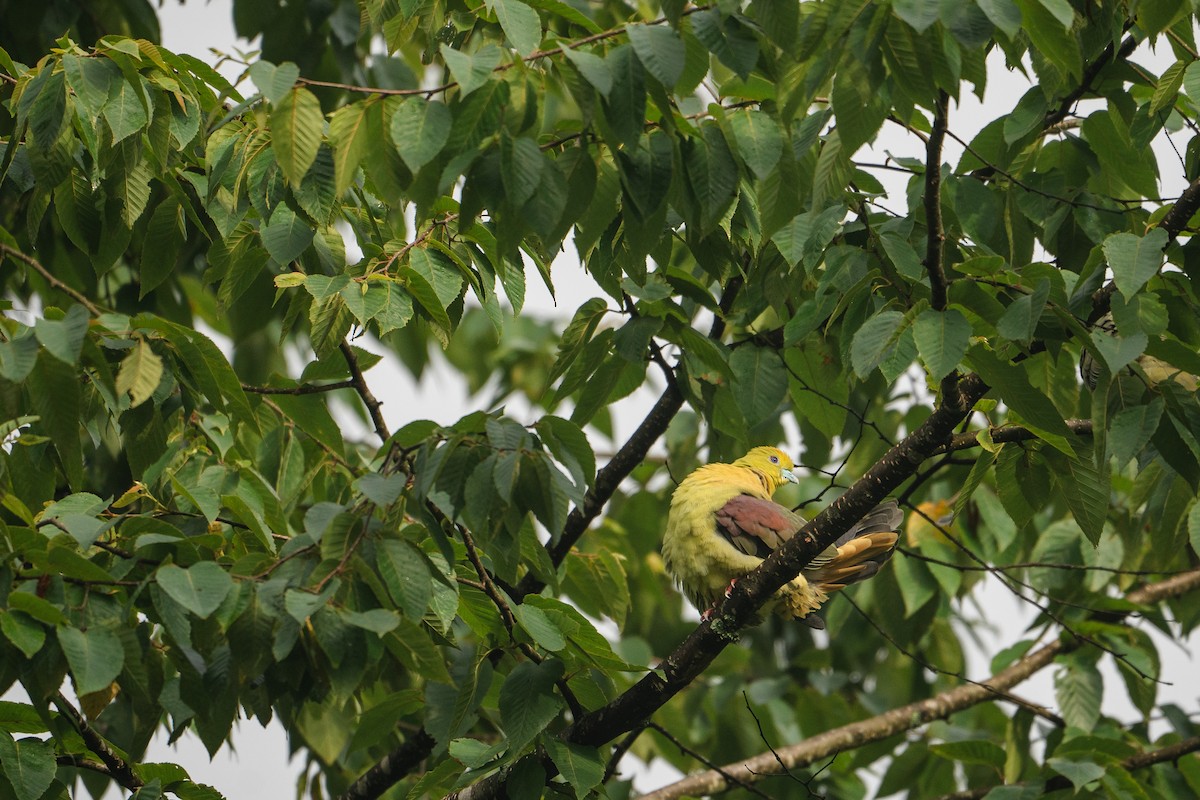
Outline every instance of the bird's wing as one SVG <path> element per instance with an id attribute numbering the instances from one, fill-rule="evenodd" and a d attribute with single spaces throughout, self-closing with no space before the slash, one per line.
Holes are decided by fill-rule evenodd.
<path id="1" fill-rule="evenodd" d="M 742 494 L 732 498 L 715 512 L 717 532 L 739 550 L 749 555 L 765 558 L 785 541 L 791 538 L 802 525 L 804 520 L 786 508 L 770 500 Z"/>

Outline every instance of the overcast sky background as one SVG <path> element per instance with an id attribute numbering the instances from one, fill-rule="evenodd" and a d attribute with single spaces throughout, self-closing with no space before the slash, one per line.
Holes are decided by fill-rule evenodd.
<path id="1" fill-rule="evenodd" d="M 296 777 L 305 762 L 302 756 L 289 761 L 286 736 L 277 724 L 264 729 L 256 721 L 242 721 L 232 737 L 233 744 L 210 762 L 198 738 L 188 735 L 171 747 L 161 735 L 152 747 L 147 760 L 180 762 L 197 782 L 211 784 L 231 800 L 289 800 L 295 796 Z M 448 368 L 430 369 L 419 384 L 392 360 L 377 365 L 367 376 L 376 395 L 385 401 L 384 413 L 392 429 L 421 416 L 448 424 L 487 399 L 487 390 L 475 397 L 468 396 L 464 382 Z M 215 63 L 214 49 L 225 53 L 252 50 L 254 44 L 235 40 L 231 0 L 193 1 L 183 5 L 167 0 L 160 11 L 164 47 L 176 52 L 186 52 Z M 979 596 L 979 624 L 970 630 L 983 641 L 982 647 L 970 647 L 970 636 L 962 637 L 969 650 L 967 674 L 977 680 L 988 676 L 990 657 L 1019 638 L 1037 612 L 992 581 Z M 1030 85 L 1021 73 L 1007 71 L 1001 59 L 991 59 L 985 102 L 966 93 L 951 110 L 951 130 L 968 142 L 982 125 L 1011 109 Z M 585 299 L 603 294 L 580 268 L 570 247 L 555 262 L 557 305 L 537 278 L 530 276 L 526 313 L 566 320 Z M 1160 687 L 1160 696 L 1193 711 L 1199 707 L 1195 658 L 1179 644 L 1154 634 L 1160 645 L 1164 668 L 1163 679 L 1173 684 Z M 881 163 L 888 155 L 924 157 L 920 142 L 895 126 L 886 126 L 876 145 L 859 153 L 859 159 Z M 1109 658 L 1104 659 L 1105 713 L 1130 722 L 1138 717 Z M 636 426 L 658 393 L 651 387 L 622 402 L 616 409 L 616 437 L 619 442 Z M 1185 185 L 1178 159 L 1162 136 L 1155 149 L 1162 167 L 1164 197 L 1177 195 Z M 1015 694 L 1055 708 L 1051 668 L 1015 689 Z M 881 203 L 892 210 L 904 209 L 906 175 L 883 171 L 876 173 L 891 195 Z M 1134 57 L 1157 75 L 1174 60 L 1165 44 L 1157 55 L 1144 48 Z M 648 791 L 672 780 L 673 769 L 639 769 L 638 788 Z M 955 165 L 962 153 L 961 145 L 947 139 L 944 160 Z M 369 435 L 358 419 L 344 419 L 348 435 Z M 509 413 L 530 414 L 528 407 L 510 402 Z M 795 453 L 802 449 L 794 431 L 786 445 Z M 230 80 L 238 77 L 237 67 L 227 64 L 222 70 Z M 1080 105 L 1084 114 L 1100 105 L 1094 102 Z M 1187 140 L 1181 135 L 1176 144 L 1182 152 Z"/>

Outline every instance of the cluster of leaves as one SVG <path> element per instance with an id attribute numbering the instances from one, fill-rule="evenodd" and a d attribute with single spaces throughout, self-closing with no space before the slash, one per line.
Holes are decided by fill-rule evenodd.
<path id="1" fill-rule="evenodd" d="M 1129 778 L 1130 756 L 1198 733 L 1189 712 L 1158 702 L 1158 650 L 1118 596 L 1144 577 L 1193 570 L 1200 541 L 1200 406 L 1182 382 L 1149 371 L 1146 357 L 1200 375 L 1196 247 L 1186 233 L 1200 190 L 1163 203 L 1150 142 L 1197 125 L 1200 83 L 1193 10 L 1166 0 L 1100 4 L 1054 0 L 659 4 L 653 16 L 612 1 L 580 8 L 553 0 L 289 3 L 237 0 L 234 19 L 243 34 L 265 31 L 262 54 L 233 85 L 205 63 L 135 37 L 61 38 L 30 66 L 1 49 L 0 253 L 6 312 L 0 332 L 0 398 L 7 441 L 0 455 L 0 686 L 22 685 L 29 701 L 0 705 L 0 791 L 24 800 L 67 795 L 78 778 L 97 796 L 112 780 L 147 796 L 214 797 L 177 767 L 142 761 L 155 731 L 196 732 L 212 753 L 224 746 L 239 715 L 282 722 L 321 777 L 312 794 L 439 796 L 502 769 L 509 797 L 538 797 L 548 781 L 579 797 L 628 793 L 605 766 L 612 750 L 572 741 L 567 725 L 605 707 L 692 629 L 656 555 L 670 490 L 647 451 L 660 440 L 671 475 L 800 429 L 806 463 L 836 470 L 807 480 L 790 499 L 798 504 L 877 464 L 889 447 L 956 399 L 965 374 L 988 385 L 970 461 L 951 450 L 919 472 L 895 473 L 914 515 L 894 566 L 827 611 L 830 630 L 863 630 L 819 647 L 807 629 L 772 621 L 720 655 L 700 680 L 658 711 L 632 752 L 687 768 L 737 759 L 948 690 L 966 670 L 958 620 L 984 574 L 1037 598 L 1036 632 L 996 657 L 995 670 L 1020 661 L 1048 627 L 1078 642 L 1057 664 L 1058 716 L 981 704 L 904 741 L 889 737 L 822 771 L 819 782 L 841 798 L 867 794 L 858 770 L 891 756 L 880 792 L 939 793 L 1006 782 L 998 796 L 1035 794 L 1057 775 L 1120 797 L 1152 796 Z M 494 409 L 431 423 L 401 414 L 392 435 L 368 373 L 379 357 L 350 341 L 372 336 L 419 375 L 434 344 L 477 387 L 529 398 L 528 419 Z M 1010 113 L 981 128 L 956 165 L 942 164 L 941 143 L 954 129 L 951 102 L 984 90 L 1001 58 L 1036 83 Z M 600 292 L 558 325 L 523 316 L 527 279 L 562 283 L 554 255 L 571 245 Z M 920 141 L 928 156 L 888 164 L 911 173 L 906 208 L 889 212 L 877 169 L 855 157 L 889 125 Z M 656 408 L 599 472 L 590 440 L 614 433 L 611 407 L 652 382 L 655 369 L 667 379 Z M 1125 727 L 1101 715 L 1101 659 L 1113 659 L 1143 720 Z M 1200 603 L 1188 594 L 1144 611 L 1149 624 L 1180 637 L 1200 623 Z M 1152 791 L 1166 798 L 1200 790 L 1196 757 L 1153 767 Z M 333 400 L 368 417 L 380 442 L 346 441 Z M 1145 40 L 1178 58 L 1158 77 L 1128 60 Z M 1095 391 L 1080 387 L 1075 367 L 1082 348 L 1100 362 Z M 1179 171 L 1192 177 L 1200 150 L 1191 138 Z M 1173 729 L 1158 742 L 1148 720 L 1160 713 Z M 915 374 L 941 391 L 893 388 Z M 1086 324 L 1111 309 L 1115 336 Z M 773 793 L 804 795 L 817 787 L 796 782 Z"/>

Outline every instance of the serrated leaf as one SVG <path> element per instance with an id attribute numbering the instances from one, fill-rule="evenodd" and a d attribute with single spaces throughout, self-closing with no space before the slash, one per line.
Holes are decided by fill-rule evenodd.
<path id="1" fill-rule="evenodd" d="M 639 60 L 649 73 L 653 76 L 668 90 L 672 89 L 682 74 L 686 60 L 686 49 L 682 40 L 674 29 L 665 25 L 630 24 L 624 29 Z"/>
<path id="2" fill-rule="evenodd" d="M 513 613 L 521 627 L 529 634 L 538 645 L 552 652 L 556 652 L 563 649 L 566 645 L 566 640 L 562 632 L 554 624 L 541 609 L 531 606 L 522 605 L 514 606 Z"/>
<path id="3" fill-rule="evenodd" d="M 1155 228 L 1143 237 L 1130 233 L 1118 233 L 1108 236 L 1103 243 L 1103 252 L 1113 272 L 1113 278 L 1117 287 L 1126 298 L 1132 298 L 1161 267 L 1163 262 L 1163 250 L 1169 239 L 1167 232 L 1161 228 Z"/>
<path id="4" fill-rule="evenodd" d="M 495 45 L 489 44 L 470 54 L 454 49 L 445 44 L 440 44 L 441 54 L 454 79 L 458 83 L 461 94 L 464 97 L 488 82 L 494 69 L 500 64 L 501 52 Z"/>
<path id="5" fill-rule="evenodd" d="M 758 179 L 765 179 L 774 169 L 782 153 L 783 139 L 782 129 L 777 121 L 767 114 L 759 110 L 741 109 L 730 115 L 729 119 L 739 155 Z"/>
<path id="6" fill-rule="evenodd" d="M 221 604 L 233 588 L 233 580 L 227 572 L 213 561 L 202 561 L 185 569 L 173 564 L 168 564 L 159 568 L 156 574 L 157 583 L 163 591 L 182 606 L 203 619 L 207 619 Z"/>
<path id="7" fill-rule="evenodd" d="M 1108 434 L 1107 443 L 1110 454 L 1116 459 L 1118 471 L 1120 470 L 1147 445 L 1158 428 L 1164 408 L 1164 403 L 1162 397 L 1155 397 L 1150 403 L 1125 409 L 1114 415 Z"/>
<path id="8" fill-rule="evenodd" d="M 116 388 L 119 393 L 129 393 L 131 399 L 130 407 L 136 407 L 151 397 L 160 383 L 164 369 L 162 360 L 144 340 L 139 339 L 135 346 L 121 363 L 116 379 Z"/>
<path id="9" fill-rule="evenodd" d="M 993 742 L 984 740 L 967 740 L 941 743 L 930 745 L 929 750 L 937 755 L 950 760 L 967 764 L 976 764 L 994 767 L 998 770 L 1002 770 L 1006 759 L 1005 751 L 998 745 Z"/>
<path id="10" fill-rule="evenodd" d="M 555 683 L 563 676 L 564 664 L 556 659 L 550 659 L 539 664 L 524 662 L 517 665 L 508 676 L 500 690 L 498 701 L 501 723 L 508 738 L 510 755 L 518 755 L 558 716 L 562 703 L 554 692 Z"/>
<path id="11" fill-rule="evenodd" d="M 1077 792 L 1088 784 L 1100 779 L 1106 774 L 1106 767 L 1093 762 L 1080 761 L 1063 758 L 1051 757 L 1046 760 L 1046 764 L 1055 771 L 1069 779 Z"/>
<path id="12" fill-rule="evenodd" d="M 0 764 L 17 800 L 37 800 L 49 789 L 55 778 L 57 767 L 55 749 L 52 742 L 30 737 L 14 740 L 6 730 L 0 730 Z"/>
<path id="13" fill-rule="evenodd" d="M 1068 725 L 1090 732 L 1100 719 L 1100 708 L 1103 692 L 1103 680 L 1094 664 L 1072 657 L 1057 672 L 1054 680 L 1056 697 L 1061 715 Z"/>
<path id="14" fill-rule="evenodd" d="M 914 324 L 914 338 L 921 358 L 928 368 L 932 379 L 938 381 L 953 371 L 966 353 L 969 346 L 972 331 L 971 324 L 963 314 L 952 308 L 942 312 L 929 309 L 919 315 Z"/>
<path id="15" fill-rule="evenodd" d="M 557 738 L 547 737 L 544 741 L 547 752 L 562 776 L 574 789 L 577 797 L 584 797 L 603 780 L 605 772 L 605 763 L 600 757 L 597 748 L 580 745 L 563 741 Z"/>
<path id="16" fill-rule="evenodd" d="M 309 91 L 301 87 L 296 87 L 286 94 L 272 110 L 270 116 L 273 150 L 280 170 L 291 185 L 298 185 L 316 158 L 322 137 L 324 120 L 318 99 Z"/>
<path id="17" fill-rule="evenodd" d="M 391 139 L 400 157 L 414 173 L 437 156 L 448 141 L 453 124 L 452 114 L 445 104 L 426 100 L 422 98 L 409 98 L 397 109 L 391 120 L 390 129 Z"/>
<path id="18" fill-rule="evenodd" d="M 0 633 L 14 645 L 28 659 L 33 658 L 41 649 L 44 644 L 46 636 L 44 627 L 25 614 L 17 611 L 0 610 Z"/>
<path id="19" fill-rule="evenodd" d="M 73 305 L 62 319 L 39 318 L 35 324 L 35 333 L 37 338 L 50 354 L 64 363 L 73 366 L 77 363 L 89 325 L 89 314 L 82 305 Z"/>
<path id="20" fill-rule="evenodd" d="M 1149 113 L 1153 116 L 1168 106 L 1173 106 L 1183 82 L 1185 69 L 1188 65 L 1184 60 L 1177 61 L 1163 73 L 1157 82 L 1150 106 Z"/>
<path id="21" fill-rule="evenodd" d="M 264 98 L 273 104 L 280 102 L 289 91 L 293 89 L 300 74 L 299 66 L 291 62 L 285 62 L 277 66 L 268 61 L 260 60 L 250 66 L 249 71 L 250 78 Z"/>
<path id="22" fill-rule="evenodd" d="M 1183 85 L 1186 93 L 1193 102 L 1200 102 L 1200 61 L 1193 61 L 1185 67 L 1183 78 Z"/>
<path id="23" fill-rule="evenodd" d="M 380 574 L 393 600 L 410 620 L 419 621 L 423 617 L 433 595 L 430 571 L 424 558 L 407 540 L 387 539 L 380 543 L 378 549 Z"/>
<path id="24" fill-rule="evenodd" d="M 851 347 L 851 364 L 856 374 L 861 378 L 865 378 L 879 365 L 886 355 L 889 347 L 899 334 L 904 315 L 894 310 L 884 310 L 866 321 L 854 335 Z"/>
<path id="25" fill-rule="evenodd" d="M 74 678 L 77 694 L 82 695 L 105 689 L 117 678 L 124 666 L 124 649 L 116 634 L 104 628 L 92 627 L 85 631 L 75 627 L 58 627 L 57 637 Z"/>
<path id="26" fill-rule="evenodd" d="M 521 0 L 487 0 L 487 5 L 495 14 L 506 36 L 513 47 L 522 57 L 528 56 L 536 50 L 541 40 L 541 21 L 536 11 Z"/>
<path id="27" fill-rule="evenodd" d="M 107 101 L 103 110 L 103 115 L 111 130 L 114 144 L 144 129 L 149 121 L 144 99 L 139 89 L 126 80 L 118 80 L 112 83 Z"/>
<path id="28" fill-rule="evenodd" d="M 268 222 L 261 227 L 260 234 L 264 245 L 271 258 L 279 264 L 286 266 L 298 258 L 312 242 L 314 237 L 314 230 L 306 221 L 295 213 L 284 203 L 279 203 L 272 213 Z"/>
<path id="29" fill-rule="evenodd" d="M 1111 372 L 1114 374 L 1143 354 L 1149 342 L 1148 336 L 1144 332 L 1138 331 L 1126 336 L 1106 332 L 1102 330 L 1093 330 L 1090 335 L 1093 343 Z"/>
<path id="30" fill-rule="evenodd" d="M 591 53 L 568 47 L 564 49 L 563 54 L 570 63 L 574 65 L 588 82 L 604 97 L 608 97 L 613 85 L 613 77 L 612 70 L 604 59 Z"/>
<path id="31" fill-rule="evenodd" d="M 787 396 L 787 373 L 778 354 L 770 349 L 747 345 L 733 349 L 729 363 L 735 379 L 732 388 L 737 402 L 749 427 L 753 427 L 771 418 L 779 409 Z"/>
<path id="32" fill-rule="evenodd" d="M 1004 362 L 979 345 L 970 352 L 971 365 L 1009 407 L 1020 415 L 1031 429 L 1041 438 L 1069 457 L 1074 457 L 1074 452 L 1069 442 L 1072 435 L 1061 415 L 1047 396 L 1031 385 L 1024 369 Z"/>
<path id="33" fill-rule="evenodd" d="M 923 32 L 938 20 L 940 11 L 940 0 L 896 0 L 892 3 L 893 13 L 911 26 L 919 33 Z"/>
<path id="34" fill-rule="evenodd" d="M 359 103 L 354 103 L 344 106 L 333 113 L 329 121 L 329 142 L 334 152 L 334 191 L 339 196 L 347 191 L 354 179 L 355 172 L 372 144 L 367 113 L 373 101 L 369 100 Z"/>

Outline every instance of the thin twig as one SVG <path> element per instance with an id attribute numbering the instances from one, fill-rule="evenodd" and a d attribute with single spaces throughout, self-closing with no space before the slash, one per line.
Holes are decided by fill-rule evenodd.
<path id="1" fill-rule="evenodd" d="M 243 391 L 254 394 L 267 395 L 284 395 L 297 396 L 329 392 L 347 388 L 355 388 L 354 380 L 344 380 L 333 383 L 325 384 L 303 384 L 292 387 L 279 387 L 242 384 Z"/>
<path id="2" fill-rule="evenodd" d="M 381 404 L 372 393 L 359 366 L 356 354 L 349 343 L 344 339 L 338 344 L 351 373 L 351 384 L 359 395 L 367 409 L 374 425 L 375 431 L 382 441 L 386 441 L 391 435 L 381 412 Z"/>
<path id="3" fill-rule="evenodd" d="M 92 316 L 98 316 L 103 313 L 102 309 L 77 290 L 64 283 L 53 275 L 49 270 L 36 259 L 18 250 L 0 242 L 0 252 L 22 262 L 31 267 L 36 271 L 54 288 L 66 294 L 89 311 Z"/>

